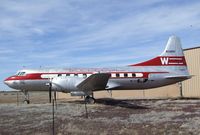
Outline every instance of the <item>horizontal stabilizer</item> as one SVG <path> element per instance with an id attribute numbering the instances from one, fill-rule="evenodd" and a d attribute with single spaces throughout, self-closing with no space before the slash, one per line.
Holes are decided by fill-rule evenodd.
<path id="1" fill-rule="evenodd" d="M 108 73 L 96 73 L 98 74 L 94 74 L 90 76 L 78 84 L 77 87 L 78 88 L 84 91 L 100 90 L 104 90 L 106 87 L 108 81 L 110 77 L 110 74 Z"/>
<path id="2" fill-rule="evenodd" d="M 169 79 L 188 79 L 192 78 L 192 75 L 177 75 L 175 76 L 167 76 L 164 78 Z"/>

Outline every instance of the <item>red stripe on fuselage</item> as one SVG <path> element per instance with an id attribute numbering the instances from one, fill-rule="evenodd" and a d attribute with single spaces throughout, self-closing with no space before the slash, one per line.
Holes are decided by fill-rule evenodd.
<path id="1" fill-rule="evenodd" d="M 58 73 L 27 73 L 26 75 L 22 76 L 13 76 L 9 77 L 4 81 L 15 80 L 46 80 L 49 78 L 42 78 L 41 76 L 45 74 L 46 75 L 61 74 L 93 74 L 93 72 L 86 72 L 82 73 L 78 72 L 62 72 Z"/>
<path id="2" fill-rule="evenodd" d="M 44 78 L 41 78 L 42 73 L 30 73 L 32 74 L 27 74 L 24 76 L 12 76 L 6 79 L 5 81 L 14 80 L 39 80 Z"/>
<path id="3" fill-rule="evenodd" d="M 94 72 L 83 72 L 85 73 L 77 72 L 68 72 L 66 73 L 63 72 L 59 73 L 31 73 L 27 74 L 24 76 L 13 76 L 9 77 L 4 81 L 19 80 L 46 80 L 49 78 L 42 78 L 41 76 L 45 74 L 46 75 L 61 74 L 94 74 Z M 113 73 L 118 74 L 132 73 L 135 74 L 140 73 L 144 75 L 140 77 L 134 76 L 136 77 L 132 76 L 134 77 L 110 77 L 113 78 L 148 78 L 149 76 L 149 74 L 156 74 L 165 73 L 169 73 L 167 72 L 122 72 L 118 71 L 114 72 L 107 72 L 111 74 Z"/>
<path id="4" fill-rule="evenodd" d="M 154 58 L 150 60 L 136 64 L 128 65 L 131 66 L 186 66 L 186 61 L 184 56 L 160 56 L 155 58 Z"/>

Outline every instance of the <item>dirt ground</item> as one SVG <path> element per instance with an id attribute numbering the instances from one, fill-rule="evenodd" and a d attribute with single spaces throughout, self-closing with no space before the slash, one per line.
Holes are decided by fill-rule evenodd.
<path id="1" fill-rule="evenodd" d="M 125 134 L 136 135 L 148 135 L 152 134 L 154 135 L 167 134 L 176 135 L 178 134 L 189 135 L 187 134 L 196 135 L 200 134 L 200 100 L 121 100 L 100 98 L 102 99 L 97 99 L 97 103 L 92 105 L 87 105 L 88 117 L 86 117 L 85 108 L 85 103 L 81 100 L 73 100 L 59 99 L 57 102 L 57 109 L 55 109 L 55 134 L 58 135 L 82 134 L 101 135 Z M 48 98 L 47 94 L 33 94 L 32 103 L 28 105 L 21 103 L 22 95 L 19 96 L 20 100 L 18 104 L 16 102 L 16 95 L 1 93 L 0 96 L 0 135 L 48 135 L 52 134 L 52 104 L 48 103 Z M 7 99 L 7 104 L 5 99 Z M 36 98 L 40 97 L 40 99 Z"/>

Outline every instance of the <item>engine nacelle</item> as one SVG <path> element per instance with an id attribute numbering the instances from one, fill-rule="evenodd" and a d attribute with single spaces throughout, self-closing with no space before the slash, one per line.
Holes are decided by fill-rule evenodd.
<path id="1" fill-rule="evenodd" d="M 82 80 L 83 82 L 83 78 L 73 77 L 56 77 L 58 78 L 53 78 L 52 83 L 52 89 L 58 91 L 70 92 L 75 91 L 81 91 L 76 87 Z"/>

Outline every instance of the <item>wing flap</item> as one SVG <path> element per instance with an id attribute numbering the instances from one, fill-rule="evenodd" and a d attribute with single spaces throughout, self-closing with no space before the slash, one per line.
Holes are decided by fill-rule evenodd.
<path id="1" fill-rule="evenodd" d="M 94 74 L 90 76 L 78 84 L 76 87 L 84 91 L 100 90 L 101 90 L 105 89 L 108 81 L 110 77 L 110 74 L 108 73 L 96 73 L 98 74 Z"/>

